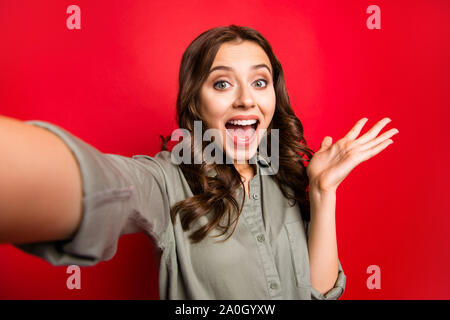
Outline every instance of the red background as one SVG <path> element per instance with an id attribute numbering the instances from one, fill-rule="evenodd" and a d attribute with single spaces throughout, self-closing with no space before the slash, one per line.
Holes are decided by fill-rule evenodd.
<path id="1" fill-rule="evenodd" d="M 380 154 L 356 167 L 338 189 L 336 216 L 339 257 L 347 277 L 347 287 L 342 299 L 450 299 L 450 206 L 447 183 L 449 179 L 448 124 L 450 100 L 450 1 L 314 1 L 276 2 L 272 0 L 236 1 L 48 1 L 1 0 L 0 8 L 0 114 L 24 120 L 43 120 L 59 125 L 104 152 L 126 155 L 143 154 L 154 155 L 159 149 L 159 134 L 169 134 L 176 128 L 175 117 L 178 69 L 182 54 L 190 42 L 202 32 L 210 28 L 231 23 L 250 26 L 258 30 L 269 40 L 282 64 L 293 108 L 303 124 L 308 143 L 315 151 L 326 134 L 336 141 L 346 134 L 359 118 L 369 117 L 363 133 L 386 115 L 393 120 L 383 131 L 395 126 L 401 132 L 393 138 L 395 142 Z M 157 270 L 151 244 L 143 234 L 122 236 L 115 258 L 92 267 L 81 267 L 82 290 L 67 290 L 66 285 L 66 267 L 54 267 L 39 258 L 28 255 L 9 245 L 0 245 L 0 299 L 158 299 Z M 81 30 L 68 30 L 66 9 L 71 3 L 81 7 Z M 381 30 L 368 30 L 366 8 L 374 3 L 381 8 Z M 371 264 L 381 267 L 381 290 L 369 290 L 366 285 L 367 269 Z"/>

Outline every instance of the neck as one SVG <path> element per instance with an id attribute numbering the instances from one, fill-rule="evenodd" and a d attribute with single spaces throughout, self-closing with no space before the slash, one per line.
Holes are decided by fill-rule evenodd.
<path id="1" fill-rule="evenodd" d="M 247 160 L 245 163 L 238 163 L 234 162 L 234 166 L 241 176 L 248 177 L 248 176 L 253 177 L 254 173 L 255 174 L 253 165 L 250 165 Z"/>

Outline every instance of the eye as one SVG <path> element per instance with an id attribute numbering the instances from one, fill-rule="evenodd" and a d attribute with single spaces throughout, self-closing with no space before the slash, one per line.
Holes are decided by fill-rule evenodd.
<path id="1" fill-rule="evenodd" d="M 223 90 L 227 88 L 226 85 L 226 84 L 230 84 L 228 82 L 224 80 L 219 80 L 221 81 L 216 81 L 214 84 L 214 88 L 216 88 L 220 90 Z M 266 87 L 268 83 L 268 81 L 266 80 L 261 78 L 261 79 L 256 80 L 255 83 L 259 83 L 259 85 L 257 85 L 257 87 L 262 88 Z M 263 83 L 265 84 L 260 84 Z"/>
<path id="2" fill-rule="evenodd" d="M 258 80 L 254 82 L 256 83 L 261 83 L 262 80 L 265 84 L 264 88 L 265 86 L 266 87 L 268 82 L 264 79 L 258 79 Z M 262 88 L 264 87 L 259 86 L 258 87 Z"/>
<path id="3" fill-rule="evenodd" d="M 214 88 L 217 88 L 220 90 L 226 89 L 226 88 L 223 84 L 229 83 L 227 81 L 221 80 L 214 83 Z M 219 84 L 221 85 L 218 87 L 217 86 Z"/>

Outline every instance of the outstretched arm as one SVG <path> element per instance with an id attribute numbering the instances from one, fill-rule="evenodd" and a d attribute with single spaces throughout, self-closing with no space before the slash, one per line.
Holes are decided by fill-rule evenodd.
<path id="1" fill-rule="evenodd" d="M 64 143 L 53 134 L 44 129 L 32 126 L 16 119 L 0 116 L 0 243 L 15 243 L 36 242 L 67 239 L 75 232 L 81 220 L 82 212 L 82 192 L 80 171 L 75 159 Z"/>
<path id="2" fill-rule="evenodd" d="M 344 138 L 332 145 L 332 138 L 328 136 L 323 139 L 321 147 L 314 155 L 307 167 L 307 172 L 310 183 L 309 191 L 311 214 L 310 230 L 308 238 L 308 247 L 310 264 L 311 286 L 323 294 L 333 288 L 338 274 L 338 257 L 335 222 L 336 192 L 338 186 L 345 178 L 358 164 L 371 158 L 379 153 L 394 141 L 389 138 L 398 133 L 398 129 L 392 129 L 377 137 L 384 126 L 392 120 L 386 117 L 376 124 L 366 133 L 356 140 L 368 118 L 363 118 L 357 122 Z"/>

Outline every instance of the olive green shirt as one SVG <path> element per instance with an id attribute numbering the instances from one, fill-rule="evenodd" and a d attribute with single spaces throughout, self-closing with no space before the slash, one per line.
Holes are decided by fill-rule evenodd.
<path id="1" fill-rule="evenodd" d="M 161 255 L 159 270 L 159 294 L 162 299 L 337 299 L 344 293 L 346 278 L 340 262 L 336 282 L 333 288 L 323 295 L 311 286 L 307 239 L 309 224 L 302 220 L 298 204 L 291 207 L 270 175 L 261 174 L 261 170 L 267 166 L 267 158 L 258 155 L 257 172 L 250 182 L 250 197 L 246 195 L 243 210 L 233 235 L 227 241 L 221 242 L 228 234 L 218 238 L 207 237 L 194 245 L 188 237 L 191 231 L 183 231 L 177 214 L 175 224 L 171 222 L 169 211 L 174 204 L 193 195 L 180 167 L 172 162 L 170 151 L 161 151 L 153 157 L 145 155 L 136 155 L 132 157 L 103 153 L 60 127 L 44 121 L 26 121 L 26 123 L 45 128 L 60 137 L 76 157 L 81 171 L 83 194 L 83 214 L 81 224 L 73 237 L 68 240 L 14 245 L 19 249 L 42 258 L 54 265 L 70 265 L 89 266 L 111 258 L 115 255 L 119 238 L 124 234 L 143 232 L 159 247 Z M 207 215 L 195 221 L 191 230 L 195 230 L 209 221 Z M 237 201 L 242 204 L 242 186 L 238 191 Z M 215 230 L 210 235 L 221 233 Z"/>

